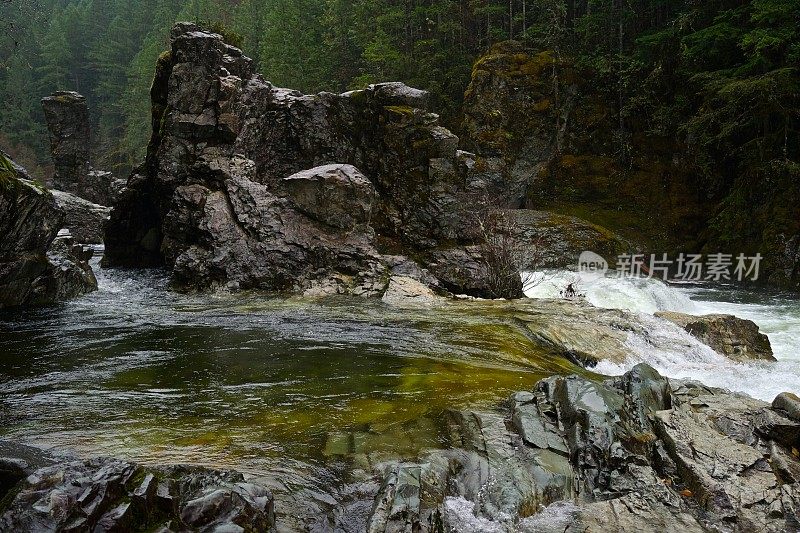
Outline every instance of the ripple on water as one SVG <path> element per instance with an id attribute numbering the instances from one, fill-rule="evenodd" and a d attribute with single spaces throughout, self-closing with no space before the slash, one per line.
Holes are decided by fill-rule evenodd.
<path id="1" fill-rule="evenodd" d="M 418 449 L 439 444 L 441 437 L 436 420 L 445 408 L 470 405 L 492 406 L 512 392 L 529 387 L 545 375 L 578 369 L 546 359 L 525 337 L 499 319 L 487 319 L 467 313 L 396 310 L 376 301 L 337 299 L 318 301 L 299 298 L 272 299 L 253 294 L 181 295 L 167 291 L 167 279 L 158 271 L 99 270 L 99 291 L 49 309 L 2 314 L 2 327 L 10 333 L 0 338 L 1 422 L 0 435 L 23 439 L 32 444 L 68 448 L 85 455 L 102 454 L 123 456 L 145 462 L 190 462 L 267 473 L 286 458 L 326 471 L 331 459 L 343 453 L 413 455 Z"/>

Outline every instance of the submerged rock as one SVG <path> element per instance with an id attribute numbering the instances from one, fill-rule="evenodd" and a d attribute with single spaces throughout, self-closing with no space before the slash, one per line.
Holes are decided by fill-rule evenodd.
<path id="1" fill-rule="evenodd" d="M 451 531 L 469 517 L 491 531 L 551 531 L 538 515 L 566 500 L 568 511 L 559 518 L 559 531 L 794 531 L 800 525 L 797 505 L 800 501 L 799 462 L 795 448 L 800 442 L 800 425 L 759 400 L 694 383 L 665 379 L 649 366 L 640 365 L 621 377 L 599 382 L 576 376 L 547 378 L 530 391 L 514 394 L 502 412 L 452 411 L 446 418 L 452 449 L 431 451 L 418 462 L 388 465 L 370 517 L 370 531 Z"/>
<path id="2" fill-rule="evenodd" d="M 196 531 L 267 531 L 273 528 L 275 521 L 272 495 L 263 487 L 246 482 L 240 473 L 179 466 L 148 468 L 131 463 L 112 459 L 94 459 L 86 461 L 60 461 L 33 471 L 29 468 L 26 477 L 15 486 L 5 509 L 0 509 L 0 529 L 4 531 Z"/>
<path id="3" fill-rule="evenodd" d="M 769 338 L 764 334 L 760 333 L 759 328 L 754 322 L 729 315 L 714 315 L 696 316 L 673 312 L 658 312 L 656 316 L 677 324 L 699 340 L 712 348 L 719 353 L 735 361 L 762 360 L 775 361 Z"/>
<path id="4" fill-rule="evenodd" d="M 154 126 L 146 163 L 134 172 L 113 211 L 106 232 L 105 266 L 165 266 L 173 272 L 174 285 L 181 289 L 250 288 L 316 294 L 340 292 L 380 296 L 387 288 L 394 255 L 404 255 L 426 263 L 430 252 L 445 243 L 456 247 L 468 232 L 461 212 L 470 207 L 461 200 L 466 178 L 457 152 L 458 138 L 438 124 L 438 117 L 426 110 L 428 94 L 395 82 L 337 95 L 328 93 L 309 95 L 275 87 L 255 73 L 251 59 L 216 35 L 187 22 L 173 28 L 171 51 L 160 58 L 152 91 Z M 451 281 L 449 289 L 487 293 L 485 276 L 468 288 Z"/>
<path id="5" fill-rule="evenodd" d="M 97 282 L 87 262 L 83 247 L 74 245 L 71 239 L 66 235 L 57 238 L 64 216 L 51 193 L 31 179 L 22 168 L 13 163 L 0 151 L 0 308 L 27 305 L 49 304 L 93 291 L 97 288 Z"/>
<path id="6" fill-rule="evenodd" d="M 111 208 L 96 204 L 67 192 L 53 190 L 51 192 L 58 206 L 65 214 L 63 225 L 69 230 L 76 242 L 88 244 L 99 244 L 103 242 L 104 230 L 104 225 L 110 214 Z"/>

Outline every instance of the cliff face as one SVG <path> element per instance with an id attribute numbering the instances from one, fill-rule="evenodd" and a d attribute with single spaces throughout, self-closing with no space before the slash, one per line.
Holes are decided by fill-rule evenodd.
<path id="1" fill-rule="evenodd" d="M 720 163 L 715 170 L 721 187 L 712 187 L 700 177 L 699 165 L 687 139 L 661 137 L 649 132 L 647 116 L 626 118 L 625 129 L 621 129 L 613 97 L 601 92 L 599 77 L 545 51 L 532 51 L 512 42 L 499 44 L 475 64 L 471 83 L 465 95 L 462 145 L 477 154 L 476 170 L 496 193 L 509 199 L 510 206 L 552 210 L 564 214 L 578 216 L 616 231 L 633 240 L 643 242 L 651 252 L 760 253 L 764 256 L 762 278 L 783 286 L 800 287 L 798 248 L 800 241 L 800 180 L 783 172 L 759 178 L 759 174 L 725 177 L 730 170 Z"/>
<path id="2" fill-rule="evenodd" d="M 106 233 L 105 265 L 116 266 L 164 265 L 172 270 L 176 287 L 198 289 L 220 286 L 287 291 L 380 294 L 395 269 L 420 271 L 411 256 L 432 270 L 439 266 L 432 258 L 438 247 L 459 242 L 465 236 L 459 192 L 464 190 L 465 171 L 456 136 L 438 125 L 438 117 L 426 111 L 427 93 L 394 82 L 348 93 L 308 95 L 275 87 L 253 72 L 252 61 L 220 37 L 184 22 L 173 29 L 171 50 L 160 59 L 152 88 L 153 132 L 145 164 L 135 171 L 114 209 Z"/>

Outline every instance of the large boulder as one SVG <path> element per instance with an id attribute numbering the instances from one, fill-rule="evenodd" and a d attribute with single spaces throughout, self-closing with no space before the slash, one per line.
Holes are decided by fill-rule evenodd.
<path id="1" fill-rule="evenodd" d="M 168 467 L 148 468 L 115 459 L 94 459 L 86 461 L 61 461 L 27 472 L 24 478 L 12 489 L 5 508 L 0 510 L 0 530 L 7 531 L 264 531 L 271 530 L 275 524 L 273 497 L 265 488 L 246 482 L 240 473 L 188 467 Z"/>
<path id="2" fill-rule="evenodd" d="M 445 243 L 459 245 L 465 236 L 462 195 L 466 177 L 457 150 L 458 138 L 438 124 L 438 117 L 426 110 L 428 94 L 395 82 L 341 94 L 308 95 L 275 87 L 254 72 L 252 60 L 218 36 L 190 23 L 179 23 L 172 30 L 171 50 L 160 58 L 152 88 L 153 130 L 146 162 L 134 172 L 116 204 L 106 231 L 105 266 L 164 266 L 173 272 L 174 287 L 186 289 L 225 287 L 313 293 L 346 292 L 380 296 L 387 286 L 394 255 L 426 259 L 428 252 Z M 477 279 L 478 292 L 487 284 Z"/>
<path id="3" fill-rule="evenodd" d="M 436 293 L 430 287 L 413 277 L 397 275 L 390 278 L 388 286 L 382 297 L 382 301 L 391 305 L 402 307 L 411 306 L 409 307 L 421 306 L 425 307 L 435 305 L 438 300 Z"/>
<path id="4" fill-rule="evenodd" d="M 360 224 L 369 224 L 371 217 L 373 205 L 376 198 L 376 190 L 372 183 L 352 165 L 327 165 L 300 172 L 283 179 L 290 198 L 300 210 L 317 220 L 331 226 L 343 229 L 351 229 Z"/>
<path id="5" fill-rule="evenodd" d="M 470 529 L 489 531 L 670 531 L 796 531 L 799 525 L 800 461 L 795 453 L 800 437 L 800 424 L 763 402 L 698 384 L 665 379 L 647 365 L 639 365 L 623 376 L 602 382 L 576 376 L 547 378 L 528 391 L 514 394 L 504 408 L 498 412 L 452 411 L 444 417 L 450 448 L 426 453 L 419 462 L 389 463 L 383 471 L 383 483 L 374 503 L 368 531 L 450 531 Z"/>
<path id="6" fill-rule="evenodd" d="M 764 334 L 760 333 L 758 325 L 749 320 L 741 319 L 731 315 L 723 315 L 717 314 L 697 316 L 674 312 L 658 312 L 656 316 L 677 324 L 699 340 L 721 354 L 735 361 L 762 360 L 775 361 L 769 338 Z"/>
<path id="7" fill-rule="evenodd" d="M 87 262 L 88 257 L 82 247 L 74 245 L 68 237 L 57 238 L 64 216 L 51 193 L 30 178 L 22 168 L 16 165 L 0 151 L 0 308 L 27 305 L 47 304 L 80 295 L 97 289 L 97 282 Z"/>
<path id="8" fill-rule="evenodd" d="M 71 233 L 76 242 L 88 244 L 99 244 L 103 242 L 104 230 L 104 225 L 110 214 L 111 208 L 96 204 L 64 191 L 52 190 L 51 192 L 59 208 L 63 211 L 65 216 L 63 224 Z"/>

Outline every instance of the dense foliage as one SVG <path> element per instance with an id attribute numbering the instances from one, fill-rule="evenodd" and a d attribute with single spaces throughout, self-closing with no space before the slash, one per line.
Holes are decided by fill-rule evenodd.
<path id="1" fill-rule="evenodd" d="M 474 60 L 494 42 L 514 38 L 574 59 L 595 77 L 618 112 L 620 146 L 624 156 L 626 134 L 632 129 L 684 138 L 696 150 L 701 169 L 757 161 L 786 166 L 797 160 L 800 44 L 800 3 L 795 0 L 419 0 L 13 0 L 0 1 L 0 128 L 0 142 L 28 166 L 46 160 L 46 138 L 38 99 L 56 89 L 77 89 L 89 98 L 100 166 L 122 168 L 131 166 L 141 155 L 148 133 L 148 90 L 157 56 L 167 46 L 168 27 L 176 20 L 202 20 L 253 56 L 265 77 L 277 84 L 308 91 L 343 90 L 378 81 L 399 79 L 430 90 L 448 125 L 456 126 L 459 106 Z"/>

